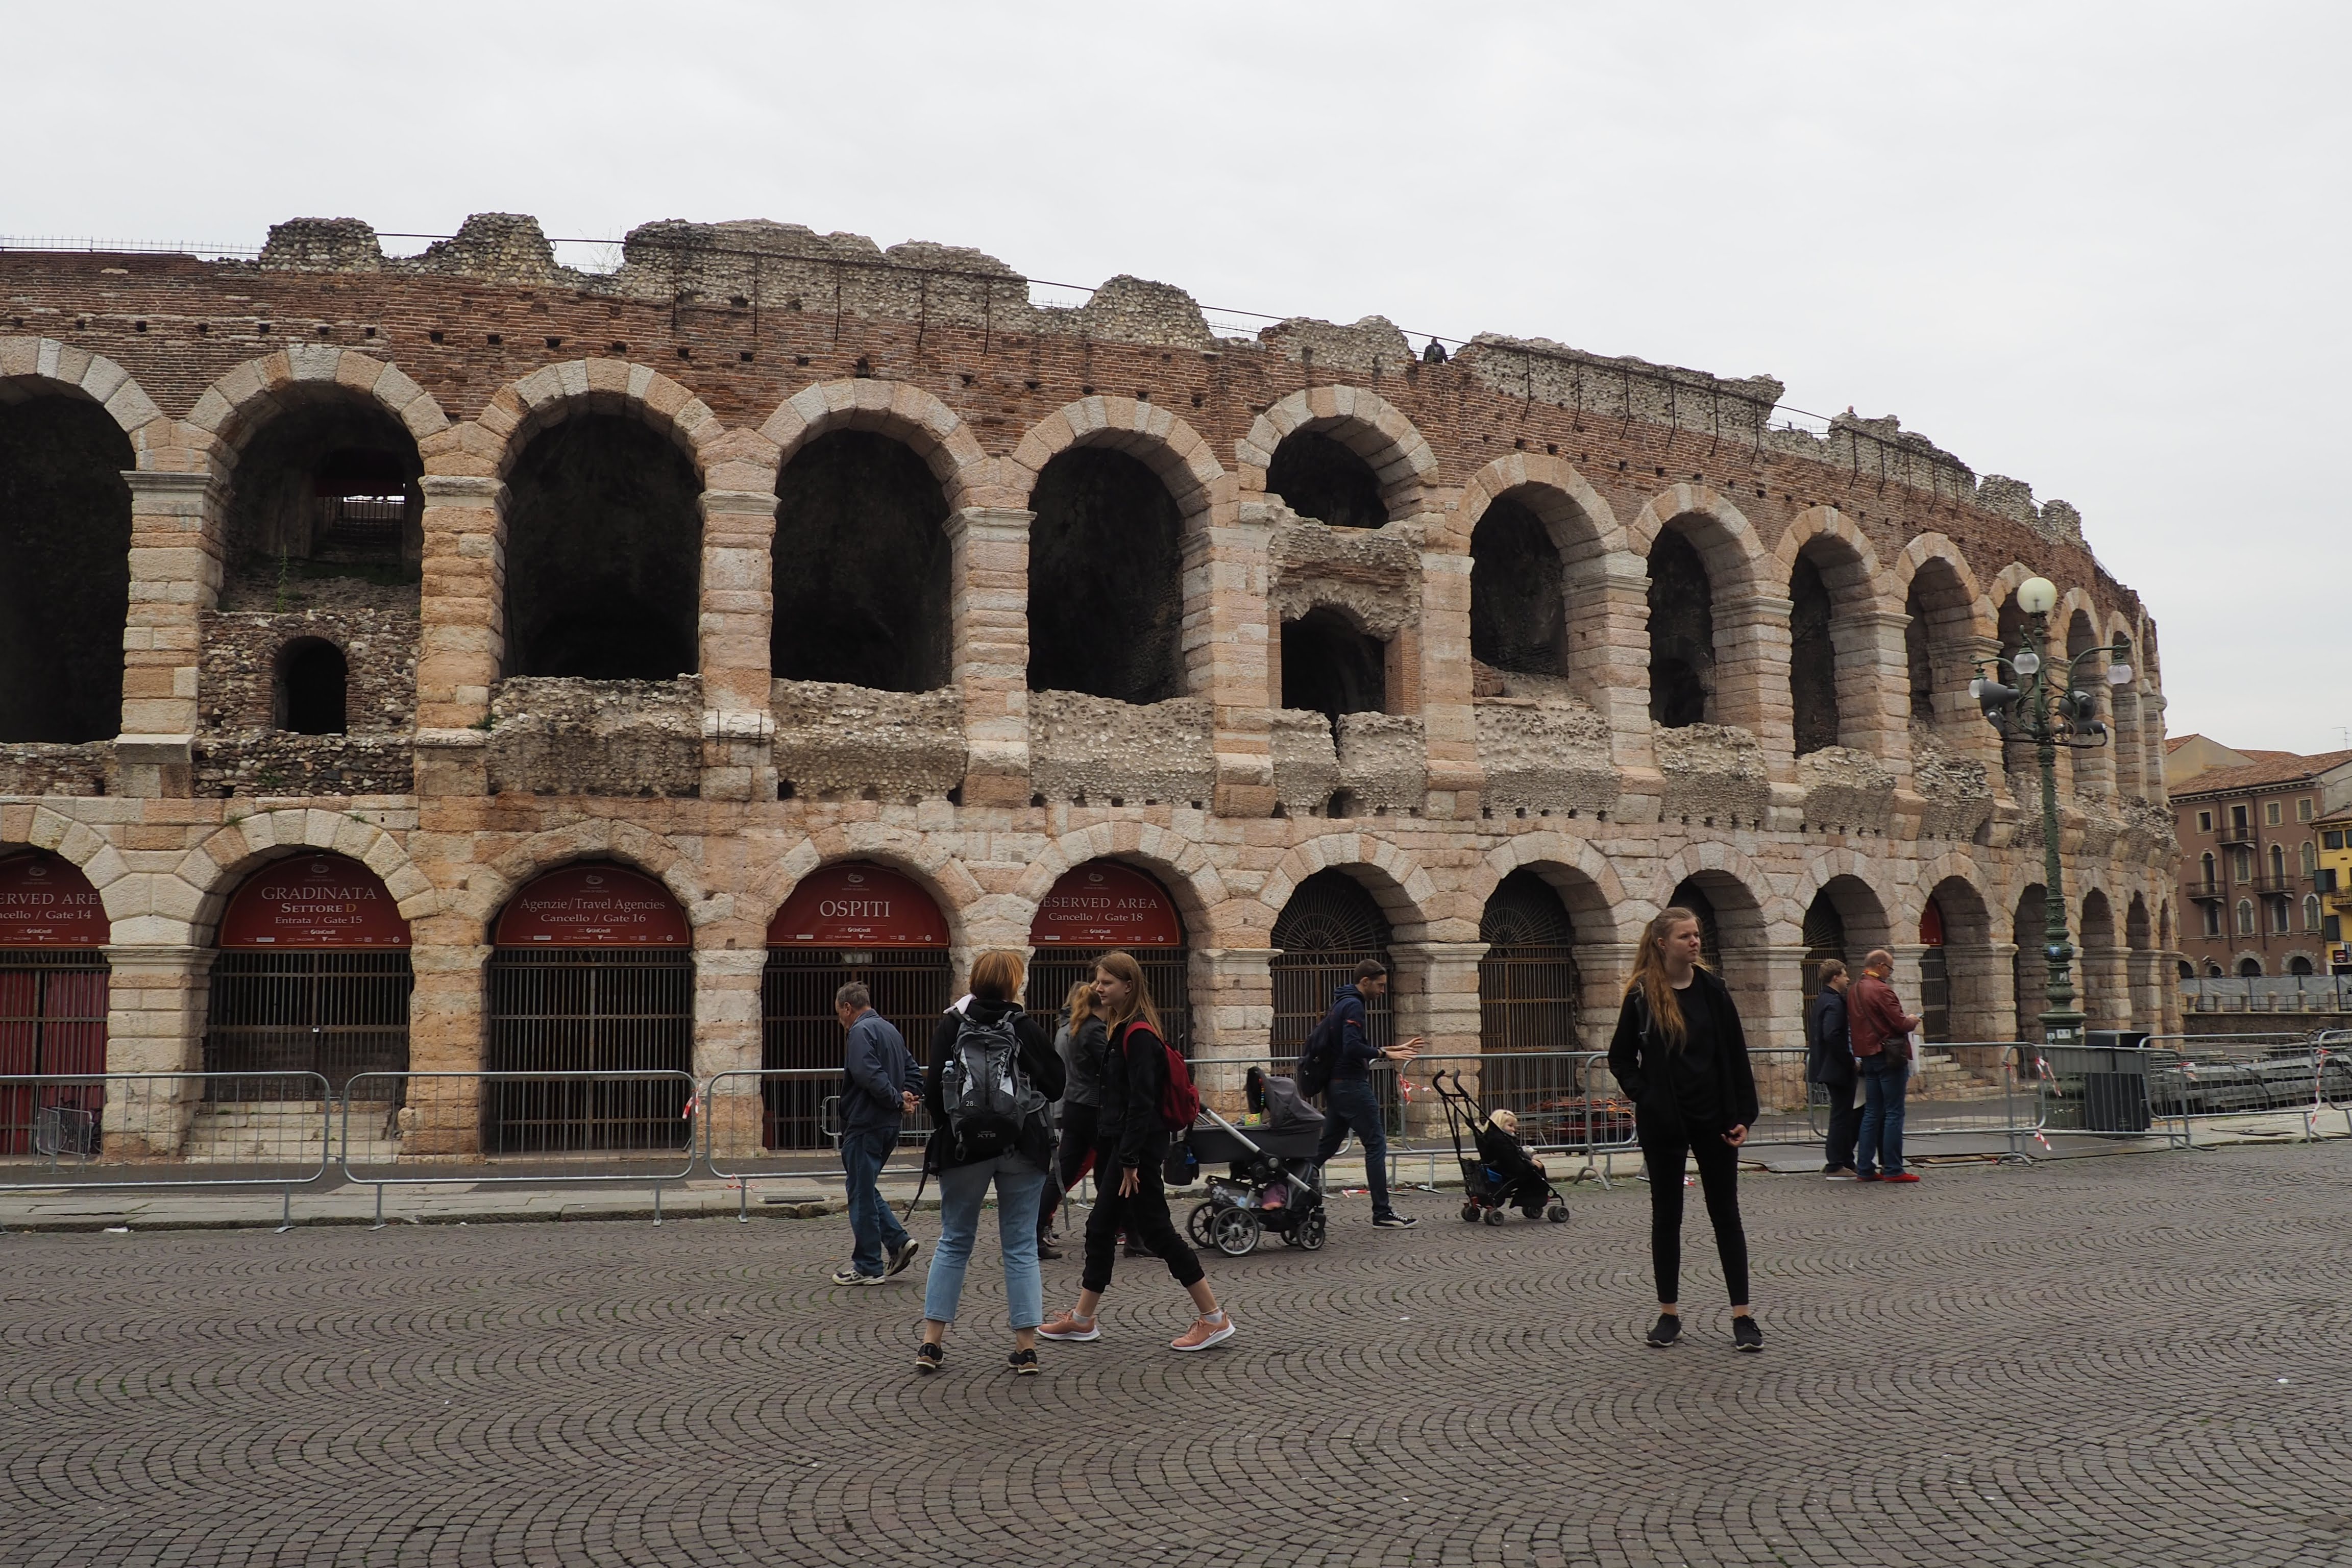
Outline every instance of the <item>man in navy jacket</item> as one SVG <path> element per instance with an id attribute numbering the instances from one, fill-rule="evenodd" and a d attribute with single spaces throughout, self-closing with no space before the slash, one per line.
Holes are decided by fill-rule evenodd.
<path id="1" fill-rule="evenodd" d="M 1856 1071 L 1851 1047 L 1846 995 L 1850 981 L 1844 963 L 1834 959 L 1823 961 L 1819 972 L 1820 990 L 1809 1005 L 1806 1020 L 1808 1082 L 1822 1086 L 1827 1094 L 1828 1110 L 1824 1175 L 1831 1180 L 1855 1180 L 1854 1153 L 1861 1113 L 1855 1102 Z"/>
<path id="2" fill-rule="evenodd" d="M 832 1276 L 836 1285 L 876 1285 L 907 1268 L 919 1249 L 878 1191 L 878 1175 L 897 1145 L 904 1115 L 920 1107 L 919 1071 L 898 1030 L 872 1008 L 868 987 L 852 982 L 836 993 L 836 1016 L 845 1029 L 845 1080 L 840 1100 L 841 1145 L 854 1246 L 851 1263 Z"/>
<path id="3" fill-rule="evenodd" d="M 1376 959 L 1366 959 L 1358 964 L 1353 984 L 1339 987 L 1327 1022 L 1336 1019 L 1339 1033 L 1326 1099 L 1327 1116 L 1316 1159 L 1318 1167 L 1331 1158 L 1351 1130 L 1361 1145 L 1376 1227 L 1404 1228 L 1417 1223 L 1391 1209 L 1387 1181 L 1387 1152 L 1381 1109 L 1370 1079 L 1370 1068 L 1381 1057 L 1401 1063 L 1412 1060 L 1423 1040 L 1420 1036 L 1389 1047 L 1376 1047 L 1370 1039 L 1366 1002 L 1384 994 L 1389 981 L 1386 967 Z"/>

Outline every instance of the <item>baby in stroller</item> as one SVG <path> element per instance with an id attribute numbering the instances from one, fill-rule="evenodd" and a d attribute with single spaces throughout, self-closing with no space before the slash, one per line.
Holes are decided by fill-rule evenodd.
<path id="1" fill-rule="evenodd" d="M 1517 1115 L 1507 1109 L 1488 1113 L 1463 1086 L 1458 1072 L 1436 1075 L 1432 1081 L 1445 1107 L 1466 1194 L 1461 1213 L 1465 1222 L 1501 1225 L 1507 1210 L 1517 1207 L 1529 1219 L 1543 1217 L 1553 1223 L 1565 1223 L 1570 1212 L 1557 1190 L 1549 1184 L 1543 1163 L 1528 1151 L 1519 1139 Z M 1463 1132 L 1471 1134 L 1471 1147 L 1464 1148 Z"/>

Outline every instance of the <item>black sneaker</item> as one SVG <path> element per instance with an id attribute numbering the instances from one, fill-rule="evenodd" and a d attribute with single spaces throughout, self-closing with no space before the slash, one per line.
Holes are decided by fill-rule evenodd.
<path id="1" fill-rule="evenodd" d="M 1759 1327 L 1751 1316 L 1741 1315 L 1733 1319 L 1733 1336 L 1736 1351 L 1747 1352 L 1760 1352 L 1763 1347 L 1763 1337 Z"/>
<path id="2" fill-rule="evenodd" d="M 895 1276 L 904 1271 L 919 1253 L 921 1244 L 919 1240 L 910 1238 L 890 1253 L 884 1277 Z"/>
<path id="3" fill-rule="evenodd" d="M 929 1342 L 919 1343 L 917 1352 L 916 1370 L 919 1373 L 927 1374 L 936 1373 L 940 1368 L 943 1362 L 943 1350 L 940 1345 Z"/>
<path id="4" fill-rule="evenodd" d="M 1037 1353 L 1034 1349 L 1012 1351 L 1008 1358 L 1008 1365 L 1016 1375 L 1037 1375 L 1040 1370 Z"/>
<path id="5" fill-rule="evenodd" d="M 1677 1342 L 1681 1332 L 1681 1324 L 1678 1315 L 1662 1313 L 1647 1336 L 1646 1344 L 1658 1348 L 1670 1347 Z"/>
<path id="6" fill-rule="evenodd" d="M 1047 1237 L 1040 1236 L 1037 1240 L 1037 1256 L 1042 1260 L 1057 1260 L 1063 1258 L 1065 1255 L 1064 1250 L 1053 1240 Z"/>
<path id="7" fill-rule="evenodd" d="M 1375 1216 L 1372 1223 L 1375 1227 L 1385 1228 L 1411 1228 L 1419 1223 L 1415 1218 L 1391 1212 Z"/>

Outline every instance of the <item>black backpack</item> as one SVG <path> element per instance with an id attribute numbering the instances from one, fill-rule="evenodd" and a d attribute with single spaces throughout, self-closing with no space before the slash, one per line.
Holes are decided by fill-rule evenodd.
<path id="1" fill-rule="evenodd" d="M 1297 1094 L 1307 1098 L 1320 1096 L 1328 1089 L 1336 1064 L 1342 1030 L 1339 1010 L 1336 1003 L 1312 1031 L 1301 1049 L 1294 1075 Z"/>
<path id="2" fill-rule="evenodd" d="M 1048 1101 L 1028 1080 L 1020 1065 L 1020 1042 L 1015 1032 L 1016 1008 L 992 1023 L 983 1023 L 968 1011 L 961 1017 L 954 1047 L 940 1074 L 945 1132 L 958 1165 L 992 1160 L 1017 1149 L 1024 1128 L 1048 1114 Z"/>

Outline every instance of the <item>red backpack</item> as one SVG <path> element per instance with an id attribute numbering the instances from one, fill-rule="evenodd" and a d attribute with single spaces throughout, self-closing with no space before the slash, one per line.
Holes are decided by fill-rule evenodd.
<path id="1" fill-rule="evenodd" d="M 1129 1024 L 1122 1049 L 1131 1049 L 1136 1034 L 1150 1034 L 1164 1053 L 1165 1063 L 1160 1113 L 1165 1131 L 1178 1132 L 1189 1131 L 1201 1115 L 1202 1103 L 1185 1058 L 1147 1023 L 1138 1018 Z"/>

